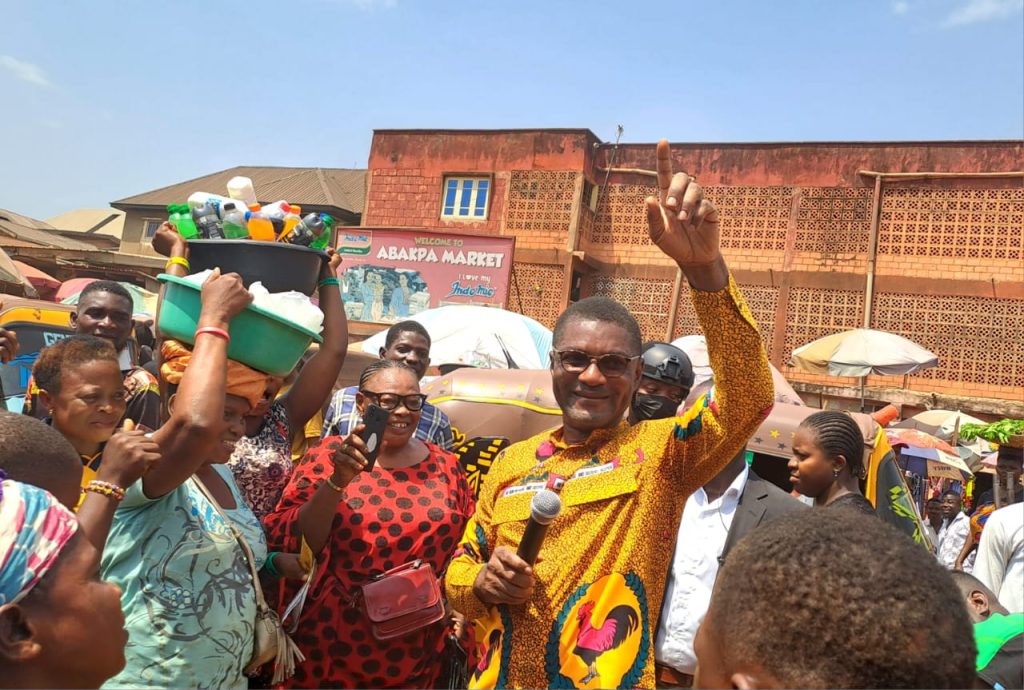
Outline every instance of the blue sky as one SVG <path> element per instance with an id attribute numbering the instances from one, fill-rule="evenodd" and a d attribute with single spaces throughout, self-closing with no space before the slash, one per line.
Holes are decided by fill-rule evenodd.
<path id="1" fill-rule="evenodd" d="M 1024 0 L 589 1 L 445 2 L 429 0 L 179 0 L 175 2 L 53 2 L 0 0 L 0 153 L 0 206 L 42 219 L 81 206 L 103 207 L 116 199 L 239 164 L 364 167 L 373 128 L 587 127 L 608 141 L 622 123 L 625 141 L 753 141 L 999 139 L 1024 137 Z"/>

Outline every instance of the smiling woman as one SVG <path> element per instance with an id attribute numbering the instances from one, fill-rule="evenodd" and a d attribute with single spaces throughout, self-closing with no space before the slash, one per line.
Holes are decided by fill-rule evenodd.
<path id="1" fill-rule="evenodd" d="M 424 401 L 419 387 L 418 372 L 402 362 L 382 359 L 364 370 L 355 400 L 361 420 L 371 402 L 388 412 L 379 454 L 372 470 L 365 471 L 367 446 L 360 438 L 362 422 L 345 438 L 329 437 L 297 467 L 276 511 L 265 520 L 271 547 L 296 552 L 305 541 L 320 563 L 294 638 L 308 659 L 297 666 L 293 687 L 438 687 L 441 666 L 437 659 L 444 648 L 447 626 L 441 621 L 393 639 L 375 639 L 375 628 L 364 607 L 352 604 L 362 599 L 362 588 L 383 573 L 419 560 L 437 575 L 444 572 L 473 509 L 472 493 L 456 456 L 414 437 Z M 346 663 L 333 663 L 341 655 Z"/>

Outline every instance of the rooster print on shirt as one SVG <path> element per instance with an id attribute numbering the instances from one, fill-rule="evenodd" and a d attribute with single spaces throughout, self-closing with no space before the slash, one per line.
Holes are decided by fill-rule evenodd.
<path id="1" fill-rule="evenodd" d="M 625 575 L 614 573 L 578 589 L 566 602 L 553 625 L 546 650 L 546 663 L 550 688 L 630 688 L 636 686 L 650 653 L 650 639 L 646 595 L 640 579 L 633 573 Z"/>

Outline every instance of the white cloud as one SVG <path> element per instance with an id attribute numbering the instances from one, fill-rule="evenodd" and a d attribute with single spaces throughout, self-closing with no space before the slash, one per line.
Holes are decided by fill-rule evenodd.
<path id="1" fill-rule="evenodd" d="M 0 55 L 0 68 L 18 79 L 41 87 L 48 88 L 54 86 L 48 79 L 42 69 L 37 65 L 19 60 L 13 57 L 5 55 Z"/>
<path id="2" fill-rule="evenodd" d="M 986 22 L 1006 18 L 1024 10 L 1024 0 L 966 0 L 961 6 L 955 9 L 944 19 L 943 26 L 948 28 Z"/>
<path id="3" fill-rule="evenodd" d="M 898 0 L 892 3 L 892 12 L 897 15 L 905 15 L 911 10 L 910 3 L 903 0 Z"/>

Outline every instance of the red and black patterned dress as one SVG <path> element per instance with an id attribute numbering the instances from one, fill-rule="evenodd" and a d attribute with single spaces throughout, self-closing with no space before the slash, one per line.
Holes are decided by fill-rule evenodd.
<path id="1" fill-rule="evenodd" d="M 347 688 L 436 688 L 447 625 L 440 623 L 398 639 L 382 641 L 374 638 L 364 612 L 351 604 L 353 595 L 376 574 L 418 559 L 429 562 L 439 576 L 446 569 L 474 507 L 472 493 L 456 456 L 427 443 L 428 454 L 424 460 L 408 468 L 390 470 L 377 464 L 372 472 L 358 474 L 346 488 L 345 497 L 339 501 L 328 543 L 319 557 L 320 565 L 293 638 L 306 657 L 286 686 L 300 688 L 332 687 Z M 333 470 L 327 447 L 333 439 L 329 437 L 317 448 L 309 452 L 294 472 L 275 511 L 264 520 L 270 550 L 297 553 L 301 546 L 297 512 Z M 289 588 L 280 602 L 279 611 L 291 600 L 296 588 Z"/>

